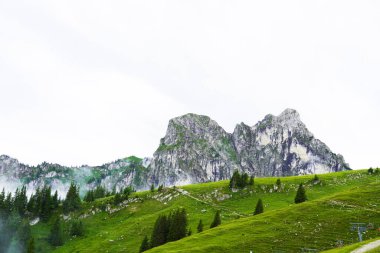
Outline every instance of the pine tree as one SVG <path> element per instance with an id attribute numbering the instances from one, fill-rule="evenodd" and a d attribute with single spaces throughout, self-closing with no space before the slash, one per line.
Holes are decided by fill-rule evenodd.
<path id="1" fill-rule="evenodd" d="M 276 181 L 277 190 L 279 191 L 281 188 L 282 184 L 280 179 L 278 178 Z"/>
<path id="2" fill-rule="evenodd" d="M 263 203 L 261 199 L 259 199 L 256 206 L 254 213 L 254 215 L 260 214 L 264 212 L 264 210 Z"/>
<path id="3" fill-rule="evenodd" d="M 239 185 L 240 188 L 242 188 L 246 187 L 249 182 L 249 177 L 247 173 L 243 173 L 245 174 L 242 174 Z"/>
<path id="4" fill-rule="evenodd" d="M 34 238 L 31 237 L 28 243 L 27 251 L 25 252 L 30 253 L 35 253 Z"/>
<path id="5" fill-rule="evenodd" d="M 187 236 L 191 236 L 192 234 L 192 230 L 193 229 L 189 228 L 187 234 Z"/>
<path id="6" fill-rule="evenodd" d="M 150 188 L 150 191 L 153 192 L 154 192 L 155 188 L 153 183 Z"/>
<path id="7" fill-rule="evenodd" d="M 40 217 L 42 220 L 43 221 L 48 221 L 51 215 L 52 211 L 52 204 L 51 191 L 51 187 L 44 186 L 44 187 L 41 192 L 42 197 L 41 198 L 41 202 Z"/>
<path id="8" fill-rule="evenodd" d="M 55 221 L 51 229 L 50 233 L 49 240 L 51 244 L 51 245 L 55 246 L 59 246 L 63 245 L 63 234 L 59 217 L 55 220 Z"/>
<path id="9" fill-rule="evenodd" d="M 94 191 L 92 190 L 88 190 L 90 191 L 87 191 L 83 200 L 86 202 L 93 202 L 95 200 L 94 195 Z"/>
<path id="10" fill-rule="evenodd" d="M 164 215 L 160 215 L 157 219 L 154 226 L 151 238 L 151 247 L 154 247 L 159 246 L 165 243 L 166 243 L 169 230 L 169 225 L 167 217 Z"/>
<path id="11" fill-rule="evenodd" d="M 117 205 L 121 203 L 122 202 L 122 198 L 120 194 L 118 193 L 116 193 L 114 197 L 113 203 L 115 204 L 113 205 Z"/>
<path id="12" fill-rule="evenodd" d="M 250 176 L 249 183 L 247 183 L 251 186 L 255 185 L 254 184 L 254 176 Z"/>
<path id="13" fill-rule="evenodd" d="M 84 230 L 82 221 L 76 220 L 74 220 L 71 225 L 70 230 L 70 235 L 73 236 L 83 236 L 84 234 Z"/>
<path id="14" fill-rule="evenodd" d="M 26 194 L 26 188 L 27 187 L 23 186 L 20 191 L 17 187 L 15 194 L 14 201 L 13 206 L 14 204 L 14 209 L 18 212 L 21 217 L 23 217 L 26 211 L 27 203 L 28 202 Z"/>
<path id="15" fill-rule="evenodd" d="M 218 210 L 215 214 L 213 222 L 211 223 L 210 228 L 213 228 L 219 226 L 221 223 L 220 211 Z"/>
<path id="16" fill-rule="evenodd" d="M 58 208 L 59 203 L 58 194 L 57 190 L 56 190 L 52 198 L 52 208 L 54 209 Z"/>
<path id="17" fill-rule="evenodd" d="M 63 212 L 66 214 L 73 211 L 80 209 L 81 205 L 81 200 L 79 196 L 79 188 L 72 182 L 66 196 L 66 198 L 63 203 Z"/>
<path id="18" fill-rule="evenodd" d="M 177 209 L 170 214 L 168 218 L 169 222 L 169 229 L 168 234 L 167 241 L 175 241 L 183 238 L 186 237 L 187 231 L 187 215 L 185 209 Z"/>
<path id="19" fill-rule="evenodd" d="M 239 187 L 240 181 L 241 181 L 241 177 L 238 171 L 235 171 L 232 176 L 230 180 L 229 187 L 231 189 L 233 189 Z"/>
<path id="20" fill-rule="evenodd" d="M 147 236 L 145 236 L 141 244 L 139 251 L 139 253 L 143 252 L 150 249 L 149 241 Z"/>
<path id="21" fill-rule="evenodd" d="M 204 226 L 202 221 L 200 218 L 197 228 L 198 233 L 202 232 L 203 230 L 203 226 Z"/>
<path id="22" fill-rule="evenodd" d="M 31 237 L 31 231 L 30 227 L 29 222 L 28 220 L 23 220 L 18 228 L 17 234 L 20 245 L 24 252 L 28 247 L 28 243 Z"/>
<path id="23" fill-rule="evenodd" d="M 296 194 L 295 201 L 296 204 L 304 202 L 307 200 L 306 193 L 305 189 L 302 183 L 299 186 L 299 187 Z"/>
<path id="24" fill-rule="evenodd" d="M 34 245 L 34 241 L 33 237 L 31 238 L 30 239 L 28 243 L 28 247 L 26 251 L 28 253 L 35 253 Z"/>

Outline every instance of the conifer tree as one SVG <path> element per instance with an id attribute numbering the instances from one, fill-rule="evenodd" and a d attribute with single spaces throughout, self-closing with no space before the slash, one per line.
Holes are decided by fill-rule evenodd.
<path id="1" fill-rule="evenodd" d="M 55 220 L 55 221 L 51 229 L 50 233 L 49 240 L 51 244 L 51 245 L 55 246 L 59 246 L 63 245 L 63 234 L 61 226 L 61 223 L 59 217 Z"/>
<path id="2" fill-rule="evenodd" d="M 231 189 L 233 189 L 239 187 L 240 181 L 241 181 L 241 177 L 238 171 L 234 171 L 234 172 L 230 180 L 229 187 Z"/>
<path id="3" fill-rule="evenodd" d="M 254 184 L 254 176 L 250 176 L 249 183 L 247 183 L 251 186 L 255 185 Z"/>
<path id="4" fill-rule="evenodd" d="M 215 214 L 213 222 L 211 223 L 210 228 L 213 228 L 219 226 L 221 223 L 220 211 L 218 210 Z"/>
<path id="5" fill-rule="evenodd" d="M 203 230 L 204 225 L 203 224 L 202 220 L 200 218 L 197 228 L 198 233 L 202 232 Z"/>
<path id="6" fill-rule="evenodd" d="M 264 210 L 263 203 L 261 199 L 259 199 L 256 206 L 254 213 L 254 215 L 256 215 L 264 212 Z"/>
<path id="7" fill-rule="evenodd" d="M 17 235 L 19 243 L 22 249 L 22 251 L 26 251 L 28 247 L 28 243 L 31 238 L 31 231 L 30 227 L 29 222 L 28 220 L 23 220 L 19 226 L 18 228 Z"/>
<path id="8" fill-rule="evenodd" d="M 52 206 L 54 209 L 58 208 L 59 203 L 58 194 L 57 190 L 56 190 L 52 198 Z"/>
<path id="9" fill-rule="evenodd" d="M 51 191 L 51 187 L 44 186 L 41 192 L 42 195 L 41 200 L 40 218 L 44 221 L 46 222 L 50 218 L 52 211 L 52 206 Z"/>
<path id="10" fill-rule="evenodd" d="M 276 181 L 277 190 L 278 192 L 281 188 L 282 184 L 280 179 L 278 178 Z"/>
<path id="11" fill-rule="evenodd" d="M 74 220 L 71 225 L 70 230 L 70 235 L 73 236 L 83 236 L 84 234 L 84 230 L 82 221 L 76 220 Z"/>
<path id="12" fill-rule="evenodd" d="M 169 215 L 168 219 L 169 221 L 169 229 L 168 234 L 167 241 L 175 241 L 181 239 L 185 237 L 187 233 L 187 215 L 185 209 L 177 209 Z"/>
<path id="13" fill-rule="evenodd" d="M 32 193 L 27 204 L 27 211 L 33 215 L 34 215 L 35 205 L 35 195 L 33 194 Z"/>
<path id="14" fill-rule="evenodd" d="M 93 202 L 95 200 L 94 195 L 94 191 L 92 190 L 90 190 L 86 192 L 84 199 L 85 202 Z"/>
<path id="15" fill-rule="evenodd" d="M 296 204 L 304 202 L 307 200 L 306 193 L 305 189 L 302 183 L 299 186 L 299 187 L 296 194 L 295 201 Z"/>
<path id="16" fill-rule="evenodd" d="M 151 247 L 154 247 L 159 246 L 165 243 L 166 243 L 167 238 L 169 229 L 169 224 L 166 216 L 164 215 L 160 215 L 157 219 L 154 226 L 151 238 Z"/>
<path id="17" fill-rule="evenodd" d="M 246 187 L 249 182 L 249 177 L 247 173 L 246 173 L 242 174 L 242 175 L 240 179 L 239 187 L 242 188 Z"/>
<path id="18" fill-rule="evenodd" d="M 63 212 L 66 214 L 72 211 L 78 210 L 81 206 L 81 200 L 79 196 L 79 188 L 72 182 L 66 196 L 66 198 L 63 203 Z"/>
<path id="19" fill-rule="evenodd" d="M 147 236 L 145 236 L 141 244 L 139 251 L 139 253 L 143 252 L 150 249 L 149 241 Z"/>
<path id="20" fill-rule="evenodd" d="M 118 193 L 116 193 L 114 197 L 114 202 L 113 200 L 114 205 L 117 205 L 121 203 L 122 202 L 122 198 L 120 194 Z"/>
<path id="21" fill-rule="evenodd" d="M 151 184 L 150 191 L 153 192 L 154 192 L 155 189 L 154 184 Z"/>
<path id="22" fill-rule="evenodd" d="M 35 253 L 34 239 L 35 238 L 31 237 L 28 243 L 27 251 L 25 252 L 30 253 Z"/>

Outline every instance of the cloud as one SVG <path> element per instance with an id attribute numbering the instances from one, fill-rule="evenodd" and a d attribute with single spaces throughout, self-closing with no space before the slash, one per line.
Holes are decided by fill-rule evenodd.
<path id="1" fill-rule="evenodd" d="M 45 160 L 71 165 L 102 163 L 131 154 L 150 156 L 156 148 L 170 118 L 189 112 L 209 115 L 229 131 L 241 120 L 252 126 L 268 113 L 277 114 L 289 107 L 297 109 L 310 130 L 336 152 L 341 153 L 354 168 L 378 166 L 380 162 L 376 152 L 380 136 L 377 130 L 380 120 L 379 84 L 380 36 L 378 32 L 380 24 L 380 3 L 372 1 L 325 1 L 311 2 L 299 1 L 239 2 L 217 1 L 151 1 L 145 2 L 123 1 L 69 1 L 61 2 L 41 1 L 18 3 L 9 1 L 0 3 L 0 86 L 2 93 L 0 108 L 3 122 L 0 137 L 0 153 L 10 154 L 25 162 L 35 164 Z"/>

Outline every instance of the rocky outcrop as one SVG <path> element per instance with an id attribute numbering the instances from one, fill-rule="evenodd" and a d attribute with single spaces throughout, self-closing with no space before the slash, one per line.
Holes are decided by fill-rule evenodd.
<path id="1" fill-rule="evenodd" d="M 178 185 L 210 181 L 216 181 L 229 178 L 235 170 L 258 176 L 283 176 L 332 172 L 349 169 L 342 156 L 334 153 L 322 142 L 314 137 L 308 130 L 301 120 L 299 115 L 295 110 L 287 109 L 278 116 L 268 115 L 261 121 L 251 127 L 243 123 L 237 125 L 232 134 L 227 133 L 217 123 L 206 116 L 189 114 L 170 120 L 166 135 L 160 142 L 160 146 L 154 154 L 149 173 L 149 181 L 155 184 Z"/>
<path id="2" fill-rule="evenodd" d="M 154 155 L 150 168 L 149 174 L 151 182 L 155 184 L 174 185 L 181 185 L 201 182 L 222 180 L 230 176 L 233 171 L 240 168 L 231 136 L 221 127 L 217 123 L 206 116 L 191 114 L 187 114 L 170 120 L 165 137 L 161 139 L 160 145 Z"/>

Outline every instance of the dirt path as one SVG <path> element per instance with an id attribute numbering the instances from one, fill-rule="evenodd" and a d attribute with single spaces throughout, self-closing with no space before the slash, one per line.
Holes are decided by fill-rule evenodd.
<path id="1" fill-rule="evenodd" d="M 379 240 L 372 242 L 360 247 L 360 248 L 357 249 L 353 251 L 350 252 L 352 253 L 364 253 L 370 250 L 374 249 L 378 247 L 380 247 L 380 240 Z"/>

